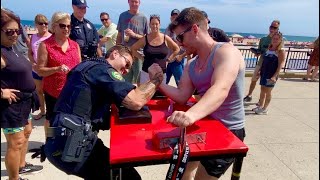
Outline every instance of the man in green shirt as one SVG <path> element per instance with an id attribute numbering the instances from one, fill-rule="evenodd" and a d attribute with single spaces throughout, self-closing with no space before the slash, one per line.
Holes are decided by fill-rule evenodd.
<path id="1" fill-rule="evenodd" d="M 269 27 L 269 32 L 268 36 L 264 37 L 260 39 L 258 49 L 251 48 L 251 50 L 257 57 L 260 56 L 257 64 L 253 73 L 253 74 L 250 85 L 248 94 L 247 95 L 244 99 L 244 102 L 251 102 L 252 100 L 252 95 L 254 88 L 255 90 L 256 82 L 258 81 L 259 77 L 259 71 L 263 61 L 263 56 L 261 56 L 262 54 L 266 52 L 271 42 L 272 37 L 275 33 L 279 31 L 280 21 L 278 20 L 273 20 L 270 26 Z"/>

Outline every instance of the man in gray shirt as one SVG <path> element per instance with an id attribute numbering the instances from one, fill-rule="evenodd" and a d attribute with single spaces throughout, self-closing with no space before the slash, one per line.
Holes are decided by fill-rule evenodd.
<path id="1" fill-rule="evenodd" d="M 146 34 L 148 34 L 149 29 L 148 26 L 148 19 L 143 13 L 139 12 L 140 0 L 128 0 L 128 2 L 130 9 L 120 14 L 118 23 L 117 27 L 118 33 L 117 40 L 117 44 L 122 44 L 129 47 L 131 46 Z M 125 80 L 134 84 L 137 84 L 138 76 L 142 68 L 142 60 L 136 59 L 135 59 L 134 63 L 133 63 L 131 71 L 125 75 L 124 76 Z"/>

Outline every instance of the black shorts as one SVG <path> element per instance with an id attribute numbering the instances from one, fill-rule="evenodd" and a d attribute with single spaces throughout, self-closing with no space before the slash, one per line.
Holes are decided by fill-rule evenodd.
<path id="1" fill-rule="evenodd" d="M 32 104 L 32 100 L 33 99 L 29 98 L 25 100 L 20 100 L 17 102 L 12 102 L 12 104 L 8 104 L 8 100 L 4 99 L 0 99 L 0 116 L 1 128 L 14 128 L 23 127 L 28 124 L 28 118 L 31 111 Z"/>
<path id="2" fill-rule="evenodd" d="M 218 178 L 222 176 L 234 161 L 235 158 L 216 158 L 218 159 L 213 159 L 203 160 L 199 162 L 205 167 L 207 173 L 211 176 L 217 177 Z M 237 136 L 241 141 L 243 141 L 245 136 L 245 130 L 243 127 L 242 129 L 236 130 L 230 130 L 233 134 Z"/>
<path id="3" fill-rule="evenodd" d="M 45 92 L 44 93 L 45 100 L 46 110 L 46 120 L 50 120 L 49 121 L 53 118 L 54 114 L 53 112 L 55 104 L 56 104 L 57 100 L 58 99 L 54 97 Z"/>

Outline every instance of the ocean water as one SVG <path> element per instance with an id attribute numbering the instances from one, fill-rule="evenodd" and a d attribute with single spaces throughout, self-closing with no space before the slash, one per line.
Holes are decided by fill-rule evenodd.
<path id="1" fill-rule="evenodd" d="M 311 42 L 315 41 L 316 37 L 302 36 L 284 35 L 284 38 L 288 41 L 306 42 Z M 239 34 L 244 37 L 251 35 L 256 37 L 257 38 L 261 38 L 268 35 L 264 34 L 252 33 L 248 33 L 230 32 L 226 32 L 227 35 L 230 36 L 233 34 Z M 21 23 L 22 25 L 31 26 L 33 27 L 34 25 L 34 21 L 30 20 L 21 20 Z M 98 29 L 103 25 L 98 24 L 94 24 L 97 29 Z M 161 32 L 164 32 L 165 30 L 166 29 L 161 29 Z"/>

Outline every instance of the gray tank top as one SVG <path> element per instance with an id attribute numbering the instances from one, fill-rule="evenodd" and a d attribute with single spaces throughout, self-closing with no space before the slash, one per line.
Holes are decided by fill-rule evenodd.
<path id="1" fill-rule="evenodd" d="M 214 119 L 220 120 L 228 129 L 233 130 L 244 128 L 245 119 L 245 115 L 243 102 L 244 92 L 244 87 L 245 69 L 240 69 L 236 78 L 232 86 L 226 99 L 217 110 L 213 112 L 210 116 Z M 211 87 L 211 79 L 214 69 L 212 66 L 213 58 L 216 50 L 226 43 L 218 43 L 215 47 L 210 54 L 208 58 L 209 58 L 205 69 L 200 73 L 195 72 L 195 67 L 198 57 L 191 62 L 189 68 L 189 75 L 194 86 L 200 95 L 203 96 L 207 90 Z M 217 61 L 220 59 L 214 59 Z"/>

